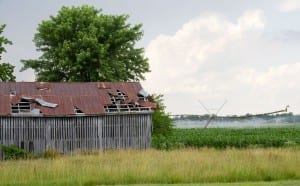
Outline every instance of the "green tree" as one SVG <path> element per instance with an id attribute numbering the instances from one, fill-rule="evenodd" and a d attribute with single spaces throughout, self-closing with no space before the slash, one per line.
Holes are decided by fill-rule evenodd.
<path id="1" fill-rule="evenodd" d="M 8 63 L 1 63 L 0 64 L 0 81 L 15 81 L 15 76 L 13 74 L 14 70 L 14 66 Z M 11 46 L 12 42 L 3 36 L 1 36 L 1 35 L 3 32 L 6 25 L 4 24 L 5 25 L 0 25 L 0 62 L 1 62 L 2 58 L 2 54 L 7 51 L 6 50 L 3 45 L 10 44 Z"/>
<path id="2" fill-rule="evenodd" d="M 21 71 L 31 68 L 35 70 L 37 81 L 80 81 L 84 82 L 93 81 L 134 81 L 144 79 L 143 73 L 151 71 L 149 69 L 148 59 L 143 56 L 144 49 L 135 47 L 136 42 L 140 40 L 143 34 L 141 28 L 142 24 L 132 25 L 127 23 L 128 15 L 110 15 L 102 14 L 101 11 L 90 6 L 85 5 L 80 7 L 62 7 L 56 16 L 50 16 L 50 19 L 42 21 L 38 26 L 34 39 L 37 50 L 41 52 L 41 56 L 37 59 L 21 60 L 24 65 Z"/>
<path id="3" fill-rule="evenodd" d="M 165 108 L 166 108 L 163 102 L 163 95 L 153 95 L 151 96 L 156 103 L 158 107 L 156 110 L 155 109 L 152 116 L 153 120 L 153 135 L 160 136 L 164 136 L 166 137 L 172 133 L 173 126 L 173 122 L 168 113 L 166 113 Z"/>
<path id="4" fill-rule="evenodd" d="M 152 147 L 160 149 L 169 149 L 173 148 L 178 144 L 173 144 L 170 140 L 171 137 L 173 133 L 173 121 L 170 117 L 168 113 L 166 113 L 165 108 L 166 108 L 163 102 L 163 95 L 152 95 L 153 101 L 155 101 L 158 107 L 153 113 L 152 118 L 153 123 L 152 142 Z"/>

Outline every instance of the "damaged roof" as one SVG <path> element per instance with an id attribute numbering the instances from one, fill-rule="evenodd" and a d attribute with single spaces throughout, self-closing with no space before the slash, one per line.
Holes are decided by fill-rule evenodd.
<path id="1" fill-rule="evenodd" d="M 137 82 L 91 82 L 79 83 L 55 82 L 51 83 L 35 82 L 0 82 L 0 115 L 11 115 L 12 110 L 12 106 L 17 104 L 24 98 L 28 100 L 31 99 L 36 101 L 31 103 L 35 108 L 39 109 L 44 116 L 59 116 L 74 115 L 74 109 L 75 107 L 87 115 L 96 115 L 105 113 L 105 108 L 104 106 L 112 104 L 111 97 L 117 95 L 119 91 L 123 93 L 127 96 L 125 102 L 130 103 L 134 103 L 141 106 L 146 106 L 152 109 L 156 108 L 156 104 L 152 102 L 139 99 L 140 93 L 138 92 L 143 92 L 142 86 Z"/>

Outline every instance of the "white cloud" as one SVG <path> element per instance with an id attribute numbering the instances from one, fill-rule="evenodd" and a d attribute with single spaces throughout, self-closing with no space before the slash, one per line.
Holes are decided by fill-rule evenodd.
<path id="1" fill-rule="evenodd" d="M 294 55 L 290 54 L 285 47 L 276 41 L 266 39 L 264 32 L 265 24 L 264 13 L 260 10 L 251 10 L 238 17 L 236 22 L 230 21 L 218 14 L 208 13 L 200 16 L 191 20 L 185 24 L 173 35 L 160 35 L 156 39 L 152 40 L 146 49 L 146 54 L 149 59 L 152 72 L 147 75 L 144 84 L 145 88 L 150 92 L 161 93 L 165 94 L 165 100 L 168 110 L 173 113 L 197 113 L 201 112 L 201 105 L 196 101 L 199 99 L 203 100 L 214 107 L 216 107 L 226 99 L 230 100 L 224 110 L 224 114 L 228 114 L 245 113 L 249 112 L 254 113 L 267 111 L 293 103 L 300 103 L 300 96 L 294 93 L 300 91 L 298 74 L 300 74 L 300 63 L 288 63 L 282 60 Z"/>
<path id="2" fill-rule="evenodd" d="M 279 5 L 279 10 L 283 12 L 291 12 L 296 11 L 300 9 L 300 1 L 298 0 L 283 0 Z"/>
<path id="3" fill-rule="evenodd" d="M 215 72 L 222 71 L 230 69 L 232 65 L 235 65 L 233 61 L 225 60 L 211 60 L 214 56 L 224 52 L 233 55 L 236 51 L 236 43 L 243 45 L 248 45 L 248 42 L 242 43 L 246 38 L 257 37 L 261 32 L 264 27 L 263 14 L 260 10 L 254 10 L 256 11 L 247 12 L 239 18 L 236 24 L 230 22 L 218 15 L 214 14 L 207 14 L 194 19 L 183 25 L 183 27 L 172 36 L 160 35 L 150 43 L 146 50 L 146 54 L 149 58 L 152 72 L 147 77 L 149 83 L 161 82 L 157 86 L 148 86 L 155 91 L 161 91 L 164 93 L 173 92 L 174 90 L 187 92 L 181 87 L 196 87 L 193 89 L 188 88 L 190 92 L 196 92 L 204 86 L 198 86 L 199 80 L 204 81 L 216 79 L 219 73 L 215 74 Z M 170 84 L 170 81 L 175 82 Z"/>

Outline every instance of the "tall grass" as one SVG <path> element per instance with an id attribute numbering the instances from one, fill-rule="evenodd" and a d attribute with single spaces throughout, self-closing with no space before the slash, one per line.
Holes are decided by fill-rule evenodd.
<path id="1" fill-rule="evenodd" d="M 214 149 L 204 148 L 202 149 L 184 149 L 168 151 L 149 150 L 141 151 L 130 150 L 126 151 L 116 151 L 96 152 L 92 154 L 69 156 L 64 156 L 53 159 L 19 160 L 5 161 L 0 162 L 0 185 L 89 185 L 112 184 L 154 183 L 187 183 L 210 182 L 230 182 L 253 181 L 264 181 L 294 179 L 300 179 L 300 148 L 272 148 L 264 149 L 260 148 L 246 149 Z"/>

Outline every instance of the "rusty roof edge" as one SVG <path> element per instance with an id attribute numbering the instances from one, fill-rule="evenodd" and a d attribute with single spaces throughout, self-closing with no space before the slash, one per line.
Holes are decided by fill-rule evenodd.
<path id="1" fill-rule="evenodd" d="M 138 115 L 151 114 L 154 112 L 152 111 L 141 111 L 139 112 L 113 112 L 109 113 L 93 114 L 88 114 L 78 115 L 74 114 L 70 115 L 44 115 L 46 114 L 34 116 L 35 115 L 10 115 L 12 114 L 4 115 L 0 115 L 0 117 L 46 117 L 50 118 L 61 117 L 93 117 L 109 115 Z"/>

